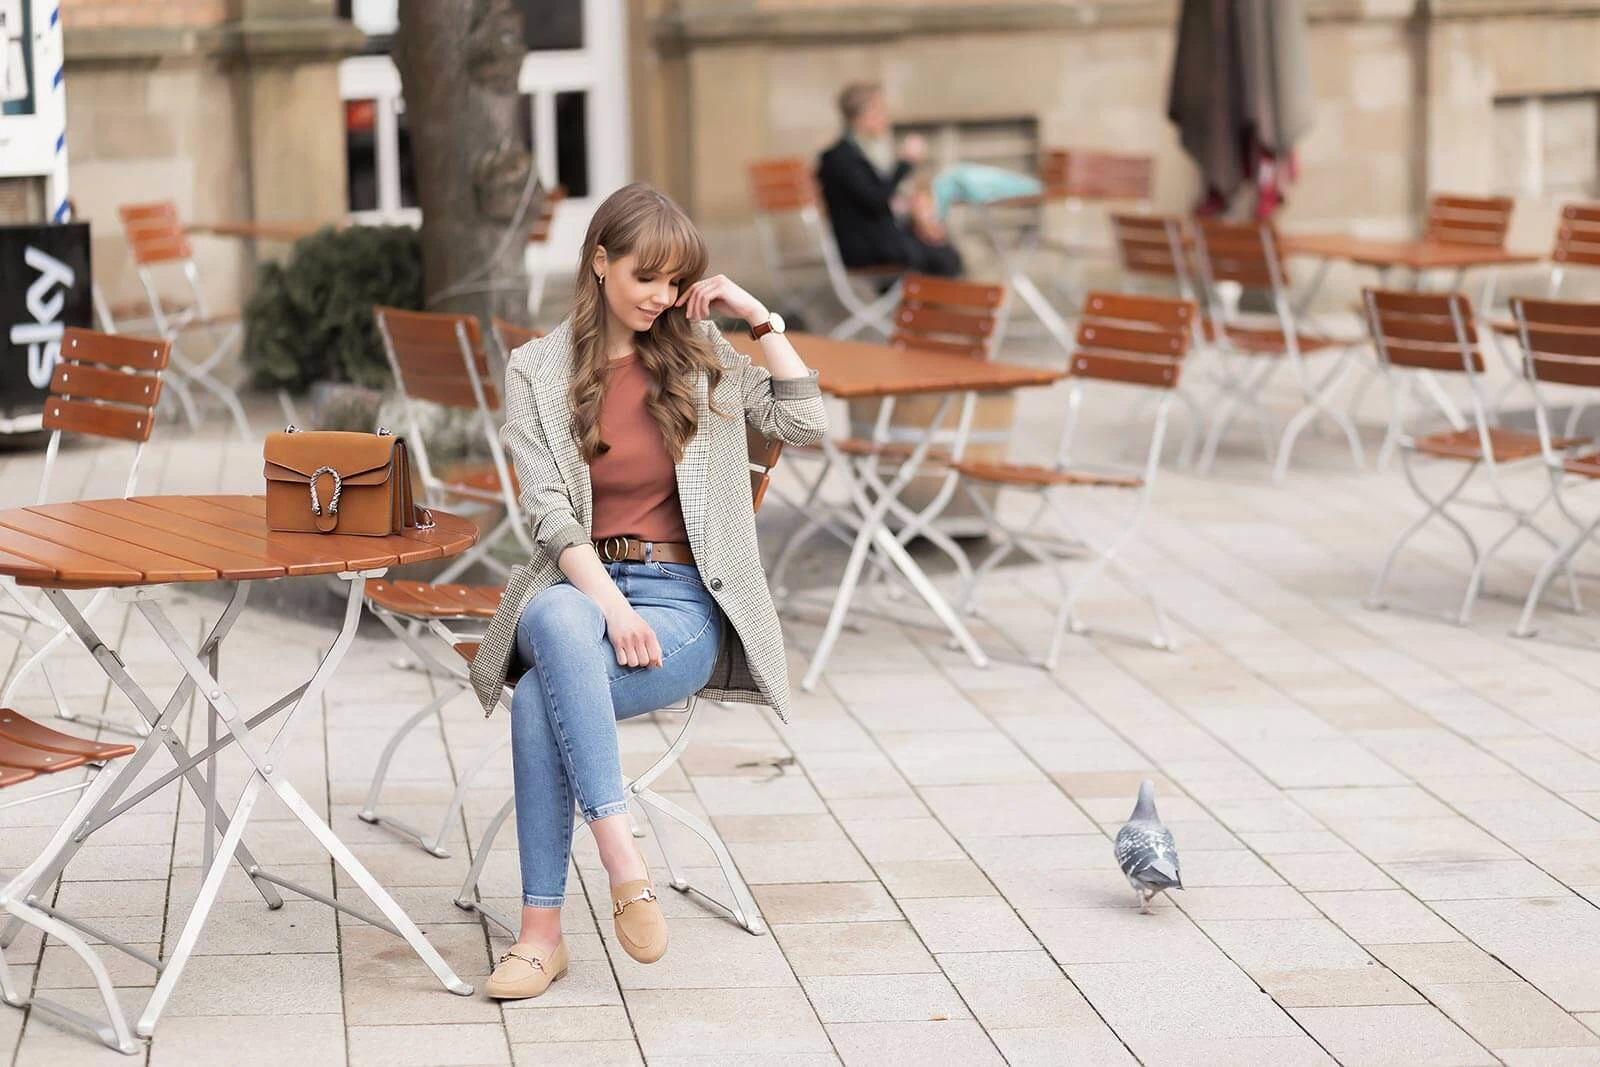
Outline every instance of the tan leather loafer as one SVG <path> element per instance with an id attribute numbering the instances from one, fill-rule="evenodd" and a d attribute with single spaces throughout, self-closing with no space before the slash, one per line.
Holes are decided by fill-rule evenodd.
<path id="1" fill-rule="evenodd" d="M 654 892 L 648 880 L 634 880 L 611 886 L 613 904 L 615 933 L 620 944 L 631 957 L 642 963 L 653 963 L 660 959 L 666 951 L 668 940 L 666 924 Z"/>
<path id="2" fill-rule="evenodd" d="M 551 984 L 565 975 L 570 961 L 564 939 L 544 957 L 539 956 L 533 946 L 517 943 L 503 955 L 485 985 L 486 995 L 498 999 L 525 999 L 540 996 Z"/>

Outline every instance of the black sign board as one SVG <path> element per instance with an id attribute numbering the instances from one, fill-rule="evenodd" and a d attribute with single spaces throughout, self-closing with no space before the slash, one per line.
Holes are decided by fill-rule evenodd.
<path id="1" fill-rule="evenodd" d="M 0 411 L 6 418 L 43 410 L 43 402 L 58 355 L 62 333 L 67 326 L 92 327 L 90 228 L 86 222 L 61 225 L 0 226 Z"/>

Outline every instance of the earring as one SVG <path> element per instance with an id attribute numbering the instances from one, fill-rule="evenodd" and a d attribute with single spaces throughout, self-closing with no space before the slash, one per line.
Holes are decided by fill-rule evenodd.
<path id="1" fill-rule="evenodd" d="M 603 286 L 605 279 L 605 274 L 597 275 L 597 280 L 599 285 Z"/>

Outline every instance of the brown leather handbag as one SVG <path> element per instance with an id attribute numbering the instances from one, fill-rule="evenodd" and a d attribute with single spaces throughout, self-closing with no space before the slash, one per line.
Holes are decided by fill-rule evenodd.
<path id="1" fill-rule="evenodd" d="M 269 434 L 263 449 L 266 485 L 266 519 L 269 530 L 287 532 L 331 533 L 368 536 L 387 536 L 408 527 L 426 528 L 433 525 L 430 513 L 414 505 L 409 459 L 404 440 L 381 429 L 375 434 L 335 431 L 303 432 L 291 425 L 286 431 Z"/>

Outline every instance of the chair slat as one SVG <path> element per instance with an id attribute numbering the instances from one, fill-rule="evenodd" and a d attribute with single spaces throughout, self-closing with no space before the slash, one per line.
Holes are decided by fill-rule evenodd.
<path id="1" fill-rule="evenodd" d="M 1126 322 L 1141 322 L 1168 327 L 1188 327 L 1196 315 L 1195 305 L 1190 301 L 1116 293 L 1092 292 L 1085 298 L 1084 315 L 1103 320 L 1116 320 Z"/>
<path id="2" fill-rule="evenodd" d="M 1071 370 L 1072 376 L 1160 388 L 1175 388 L 1179 383 L 1182 363 L 1175 359 L 1152 359 L 1080 349 L 1072 357 Z"/>
<path id="3" fill-rule="evenodd" d="M 496 316 L 491 322 L 491 329 L 503 353 L 509 358 L 510 354 L 529 342 L 543 336 L 543 332 L 515 324 Z"/>
<path id="4" fill-rule="evenodd" d="M 1555 327 L 1578 329 L 1600 330 L 1600 303 L 1527 299 L 1515 296 L 1511 302 L 1513 313 L 1527 320 L 1529 324 L 1544 328 Z"/>
<path id="5" fill-rule="evenodd" d="M 1138 329 L 1086 319 L 1080 326 L 1078 333 L 1078 344 L 1083 347 L 1112 349 L 1128 352 L 1175 357 L 1183 354 L 1187 347 L 1187 335 L 1184 331 L 1169 329 Z"/>
<path id="6" fill-rule="evenodd" d="M 76 327 L 67 327 L 63 334 L 61 349 L 61 359 L 109 367 L 126 367 L 143 371 L 159 371 L 166 368 L 169 361 L 171 345 L 169 341 L 126 335 L 113 335 Z"/>
<path id="7" fill-rule="evenodd" d="M 1533 376 L 1542 382 L 1588 387 L 1600 387 L 1600 359 L 1592 358 L 1554 356 L 1536 353 L 1528 359 L 1528 366 Z"/>
<path id="8" fill-rule="evenodd" d="M 137 374 L 94 366 L 62 362 L 54 370 L 49 388 L 52 395 L 140 406 L 147 410 L 155 406 L 161 393 L 162 381 L 158 375 Z"/>
<path id="9" fill-rule="evenodd" d="M 43 417 L 44 429 L 88 434 L 137 442 L 148 441 L 153 427 L 154 419 L 149 409 L 98 404 L 90 402 L 52 397 L 46 401 Z"/>

